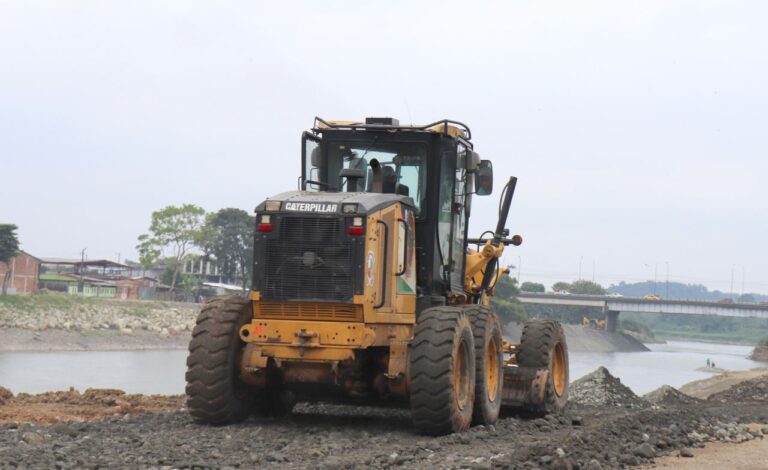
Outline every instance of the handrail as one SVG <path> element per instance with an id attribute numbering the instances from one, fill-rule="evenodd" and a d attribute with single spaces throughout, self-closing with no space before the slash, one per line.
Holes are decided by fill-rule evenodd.
<path id="1" fill-rule="evenodd" d="M 408 225 L 404 219 L 398 217 L 397 222 L 402 222 L 405 228 L 404 253 L 405 254 L 403 262 L 403 266 L 401 271 L 396 273 L 395 272 L 396 276 L 401 276 L 405 273 L 407 269 L 408 255 L 407 251 L 409 238 L 409 230 Z M 398 241 L 399 243 L 399 238 Z"/>
<path id="2" fill-rule="evenodd" d="M 372 307 L 376 309 L 381 308 L 385 304 L 386 300 L 386 293 L 387 271 L 388 249 L 388 244 L 389 230 L 388 225 L 384 221 L 380 219 L 376 221 L 384 226 L 384 248 L 383 252 L 381 297 L 380 302 Z"/>
<path id="3" fill-rule="evenodd" d="M 439 125 L 444 125 L 444 133 L 447 133 L 448 124 L 459 126 L 466 132 L 466 141 L 470 141 L 472 137 L 471 131 L 467 125 L 459 121 L 448 119 L 440 120 L 426 125 L 408 126 L 400 125 L 394 126 L 378 124 L 369 124 L 357 122 L 338 124 L 331 123 L 319 117 L 315 117 L 315 121 L 313 124 L 313 131 L 322 131 L 323 128 L 317 126 L 318 123 L 322 124 L 324 128 L 335 129 L 366 129 L 389 130 L 420 130 L 424 131 Z"/>

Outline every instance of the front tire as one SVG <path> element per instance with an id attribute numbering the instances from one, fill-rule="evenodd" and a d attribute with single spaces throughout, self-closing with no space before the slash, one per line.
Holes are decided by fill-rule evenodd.
<path id="1" fill-rule="evenodd" d="M 424 310 L 418 318 L 410 348 L 410 402 L 413 422 L 418 432 L 429 435 L 440 435 L 465 431 L 471 426 L 473 413 L 475 380 L 475 350 L 471 326 L 468 318 L 462 310 L 454 307 L 436 307 Z"/>
<path id="2" fill-rule="evenodd" d="M 464 308 L 470 320 L 474 337 L 475 349 L 475 369 L 476 373 L 475 386 L 475 397 L 473 419 L 473 425 L 493 425 L 497 420 L 501 409 L 502 399 L 504 354 L 503 349 L 502 329 L 498 317 L 490 306 L 480 305 L 471 305 Z"/>
<path id="3" fill-rule="evenodd" d="M 526 411 L 539 415 L 558 412 L 564 410 L 568 397 L 569 373 L 568 352 L 565 334 L 559 322 L 546 320 L 536 320 L 525 323 L 522 334 L 520 348 L 517 357 L 518 365 L 525 367 L 545 368 L 549 371 L 545 388 L 545 398 L 543 404 L 526 406 Z"/>
<path id="4" fill-rule="evenodd" d="M 202 424 L 221 425 L 235 423 L 245 420 L 253 409 L 254 399 L 254 392 L 239 379 L 239 365 L 240 355 L 243 345 L 239 335 L 240 328 L 252 318 L 250 299 L 233 296 L 222 296 L 211 299 L 202 309 L 192 333 L 187 361 L 186 383 L 187 407 L 194 421 Z"/>

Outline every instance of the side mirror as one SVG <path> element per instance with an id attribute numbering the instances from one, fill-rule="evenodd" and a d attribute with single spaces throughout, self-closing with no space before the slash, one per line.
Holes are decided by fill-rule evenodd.
<path id="1" fill-rule="evenodd" d="M 467 150 L 466 155 L 466 171 L 472 173 L 477 171 L 481 162 L 479 154 L 471 150 Z"/>
<path id="2" fill-rule="evenodd" d="M 476 194 L 482 196 L 488 195 L 492 194 L 493 186 L 493 173 L 492 162 L 488 160 L 481 160 L 476 174 Z"/>

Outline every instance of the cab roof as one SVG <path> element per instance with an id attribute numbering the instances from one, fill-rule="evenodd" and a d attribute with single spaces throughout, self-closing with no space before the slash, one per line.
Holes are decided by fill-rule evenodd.
<path id="1" fill-rule="evenodd" d="M 397 119 L 388 117 L 368 117 L 363 122 L 359 121 L 337 120 L 325 120 L 316 116 L 312 131 L 316 133 L 320 133 L 324 130 L 331 129 L 394 131 L 413 132 L 427 132 L 444 134 L 454 138 L 460 139 L 468 143 L 471 139 L 471 132 L 468 126 L 460 122 L 448 119 L 444 119 L 430 124 L 422 125 L 401 125 Z"/>

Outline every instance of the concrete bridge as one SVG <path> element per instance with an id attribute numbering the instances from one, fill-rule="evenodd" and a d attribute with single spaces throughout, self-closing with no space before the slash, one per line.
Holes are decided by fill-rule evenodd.
<path id="1" fill-rule="evenodd" d="M 658 313 L 700 315 L 711 315 L 733 317 L 747 317 L 768 319 L 768 305 L 678 300 L 649 300 L 640 298 L 594 295 L 535 293 L 523 292 L 518 297 L 520 303 L 571 306 L 598 307 L 605 313 L 607 331 L 616 331 L 619 312 Z"/>

